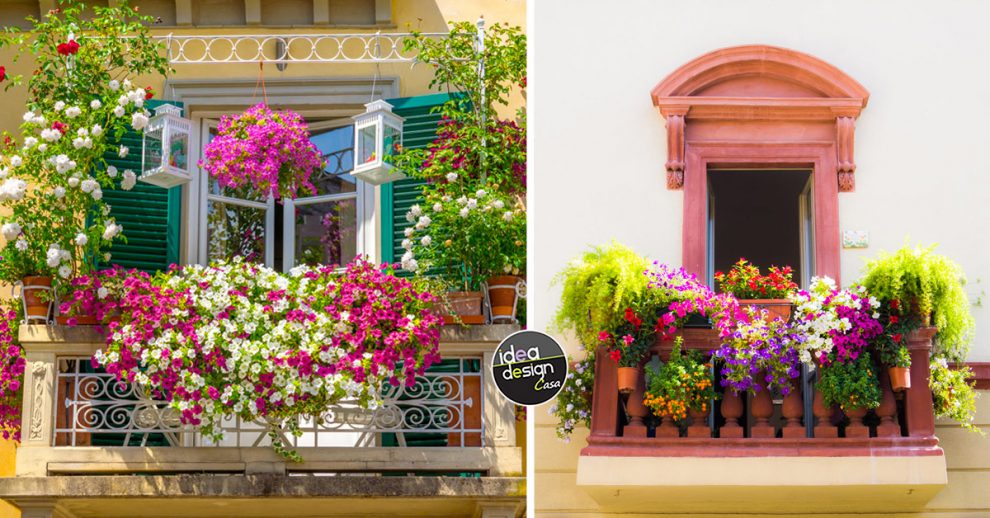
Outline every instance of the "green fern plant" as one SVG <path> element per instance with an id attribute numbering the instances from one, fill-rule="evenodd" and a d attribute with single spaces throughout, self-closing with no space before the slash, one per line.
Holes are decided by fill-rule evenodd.
<path id="1" fill-rule="evenodd" d="M 624 245 L 613 242 L 603 246 L 597 246 L 571 262 L 554 278 L 554 284 L 562 284 L 561 304 L 554 319 L 557 330 L 571 330 L 583 344 L 595 344 L 598 332 L 604 329 L 611 329 L 621 321 L 624 310 L 640 298 L 647 288 L 649 279 L 644 273 L 649 266 L 649 261 Z"/>
<path id="2" fill-rule="evenodd" d="M 904 247 L 892 254 L 884 252 L 877 258 L 868 262 L 864 275 L 860 282 L 870 294 L 883 302 L 883 307 L 899 304 L 923 319 L 930 315 L 930 323 L 938 328 L 935 355 L 954 361 L 964 361 L 969 351 L 975 323 L 965 288 L 965 276 L 960 266 L 950 259 L 934 252 L 935 245 L 927 247 Z"/>

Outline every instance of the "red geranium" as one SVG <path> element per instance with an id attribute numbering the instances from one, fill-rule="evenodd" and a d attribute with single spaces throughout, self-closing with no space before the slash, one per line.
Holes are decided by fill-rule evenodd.
<path id="1" fill-rule="evenodd" d="M 52 124 L 51 129 L 57 130 L 58 131 L 64 135 L 67 131 L 67 125 L 59 121 L 54 121 Z"/>
<path id="2" fill-rule="evenodd" d="M 64 56 L 73 55 L 77 53 L 80 47 L 80 46 L 74 39 L 70 39 L 68 42 L 59 44 L 56 48 L 58 53 Z"/>

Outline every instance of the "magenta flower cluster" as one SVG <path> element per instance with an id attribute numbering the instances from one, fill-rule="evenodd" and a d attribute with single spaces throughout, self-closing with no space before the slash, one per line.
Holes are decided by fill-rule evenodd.
<path id="1" fill-rule="evenodd" d="M 250 184 L 261 196 L 271 195 L 277 199 L 296 198 L 300 192 L 315 194 L 315 188 L 309 179 L 324 168 L 323 158 L 316 146 L 310 141 L 308 128 L 302 116 L 290 110 L 274 111 L 264 104 L 257 104 L 236 117 L 224 116 L 218 125 L 218 134 L 206 147 L 204 153 L 205 158 L 198 163 L 224 187 L 237 188 Z"/>
<path id="2" fill-rule="evenodd" d="M 11 310 L 3 313 L 0 319 L 0 433 L 6 439 L 20 440 L 21 428 L 21 400 L 22 384 L 26 361 L 21 347 L 17 344 L 15 336 L 17 314 Z"/>
<path id="3" fill-rule="evenodd" d="M 697 276 L 680 267 L 675 268 L 655 260 L 653 267 L 645 272 L 649 279 L 649 288 L 657 291 L 663 299 L 669 300 L 668 312 L 663 315 L 656 329 L 664 339 L 672 339 L 677 328 L 681 327 L 694 315 L 709 318 L 723 337 L 731 333 L 736 323 L 748 321 L 747 315 L 741 309 L 735 298 L 730 294 L 718 294 L 698 280 Z"/>
<path id="4" fill-rule="evenodd" d="M 439 360 L 438 348 L 442 318 L 433 311 L 434 296 L 415 287 L 409 280 L 394 276 L 387 268 L 357 259 L 342 272 L 331 266 L 294 268 L 288 275 L 238 260 L 205 267 L 192 265 L 152 279 L 141 276 L 126 278 L 120 304 L 120 322 L 110 322 L 106 349 L 95 354 L 94 361 L 120 380 L 138 384 L 150 394 L 168 401 L 180 413 L 182 423 L 197 427 L 206 437 L 222 440 L 221 420 L 229 417 L 290 427 L 303 415 L 317 416 L 329 406 L 345 400 L 370 409 L 379 404 L 384 383 L 413 385 L 426 368 Z"/>
<path id="5" fill-rule="evenodd" d="M 90 316 L 100 323 L 105 323 L 120 316 L 121 312 L 120 304 L 125 288 L 125 281 L 130 278 L 139 278 L 146 282 L 150 280 L 148 274 L 135 269 L 127 270 L 117 266 L 110 269 L 95 271 L 88 275 L 82 275 L 75 278 L 70 282 L 71 289 L 69 293 L 69 299 L 61 302 L 59 310 L 60 314 L 68 316 L 67 325 L 74 326 L 79 323 L 79 317 Z"/>

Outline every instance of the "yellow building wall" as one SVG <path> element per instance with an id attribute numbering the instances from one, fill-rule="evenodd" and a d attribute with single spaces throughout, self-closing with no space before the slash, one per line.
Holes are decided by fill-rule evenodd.
<path id="1" fill-rule="evenodd" d="M 556 420 L 542 407 L 531 413 L 535 418 L 535 477 L 532 491 L 535 496 L 535 509 L 537 517 L 566 517 L 598 518 L 611 517 L 633 518 L 639 515 L 602 513 L 597 503 L 576 484 L 577 463 L 581 448 L 586 445 L 587 428 L 577 429 L 568 444 L 560 440 L 555 435 Z M 948 467 L 948 485 L 927 506 L 925 512 L 895 515 L 902 518 L 969 517 L 990 517 L 990 438 L 959 428 L 955 423 L 939 421 L 936 431 L 944 450 Z M 990 433 L 990 391 L 979 391 L 977 424 Z M 755 516 L 738 512 L 745 508 L 746 502 L 739 502 L 718 517 L 722 518 Z M 828 508 L 815 510 L 829 516 L 879 517 L 892 515 L 872 514 L 828 514 Z M 663 503 L 659 501 L 653 509 L 642 509 L 642 516 L 665 513 Z"/>
<path id="2" fill-rule="evenodd" d="M 474 22 L 483 15 L 488 26 L 497 23 L 525 28 L 526 16 L 526 0 L 394 0 L 392 8 L 392 26 L 376 28 L 302 26 L 298 27 L 233 26 L 227 27 L 170 27 L 153 29 L 153 35 L 279 34 L 350 33 L 405 32 L 412 30 L 424 32 L 446 32 L 451 22 L 467 21 Z M 401 97 L 431 94 L 439 91 L 428 86 L 432 76 L 432 69 L 426 65 L 386 64 L 377 65 L 331 64 L 290 64 L 282 73 L 273 66 L 264 67 L 264 78 L 269 81 L 285 78 L 293 78 L 374 76 L 398 78 Z M 237 64 L 233 65 L 177 65 L 171 79 L 205 79 L 227 78 L 233 80 L 257 80 L 259 72 L 258 64 Z M 0 93 L 4 109 L 0 111 L 0 131 L 8 131 L 16 137 L 27 98 L 24 86 Z M 0 50 L 0 65 L 6 66 L 8 75 L 27 74 L 34 67 L 29 57 L 14 63 L 11 49 Z M 0 440 L 0 477 L 13 475 L 15 446 L 9 441 Z M 511 104 L 500 112 L 505 117 L 511 117 L 526 103 L 522 95 L 516 94 L 511 100 Z M 161 95 L 164 82 L 161 78 L 136 78 L 135 83 L 152 87 Z M 19 516 L 17 509 L 0 500 L 0 518 Z M 525 427 L 517 427 L 517 442 L 525 445 Z M 0 300 L 9 296 L 10 288 L 0 282 Z M 294 2 L 289 5 L 293 8 L 310 8 L 310 2 Z M 0 248 L 5 243 L 0 236 Z M 140 6 L 141 1 L 131 3 Z"/>

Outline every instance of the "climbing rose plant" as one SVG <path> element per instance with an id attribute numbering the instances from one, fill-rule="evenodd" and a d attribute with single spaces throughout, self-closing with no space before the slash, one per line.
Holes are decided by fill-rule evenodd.
<path id="1" fill-rule="evenodd" d="M 262 196 L 270 195 L 278 199 L 295 199 L 300 192 L 315 194 L 315 188 L 309 178 L 324 168 L 323 158 L 316 146 L 310 141 L 308 128 L 302 116 L 290 110 L 274 111 L 263 103 L 254 106 L 238 116 L 224 116 L 218 126 L 218 134 L 204 149 L 205 159 L 198 163 L 224 187 L 237 188 L 249 185 Z"/>
<path id="2" fill-rule="evenodd" d="M 151 396 L 163 399 L 180 414 L 182 423 L 196 427 L 205 437 L 216 442 L 222 440 L 221 420 L 231 417 L 267 424 L 274 448 L 288 458 L 300 459 L 279 440 L 280 428 L 299 436 L 298 418 L 306 415 L 318 420 L 330 405 L 346 401 L 366 409 L 378 408 L 383 384 L 412 386 L 425 369 L 439 360 L 438 349 L 441 318 L 430 310 L 434 296 L 420 291 L 408 280 L 396 277 L 386 269 L 358 259 L 342 273 L 329 266 L 295 268 L 287 275 L 237 259 L 208 266 L 188 266 L 154 278 L 130 277 L 125 280 L 126 291 L 120 303 L 121 322 L 110 322 L 106 349 L 96 353 L 93 361 L 119 380 L 135 383 Z"/>

